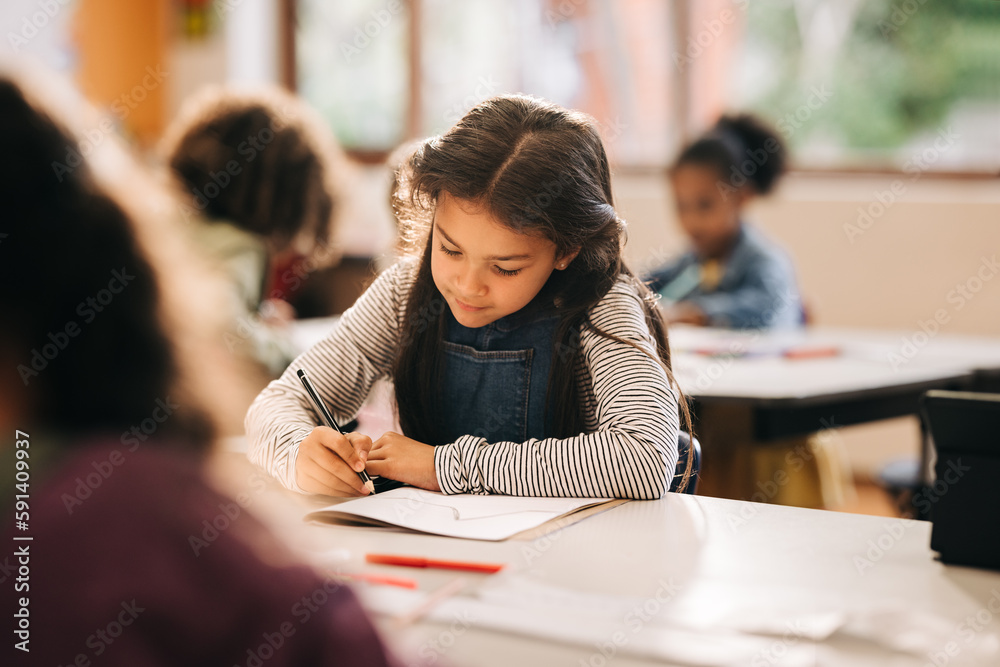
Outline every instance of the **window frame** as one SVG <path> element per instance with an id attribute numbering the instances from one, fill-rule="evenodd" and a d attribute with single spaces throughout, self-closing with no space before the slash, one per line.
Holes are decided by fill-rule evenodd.
<path id="1" fill-rule="evenodd" d="M 405 141 L 417 140 L 422 136 L 419 130 L 422 125 L 422 76 L 421 72 L 423 38 L 419 28 L 423 11 L 423 0 L 400 0 L 409 16 L 407 24 L 408 41 L 407 106 L 405 117 Z M 291 92 L 297 92 L 297 0 L 279 0 L 279 38 L 281 83 Z M 683 145 L 693 139 L 697 132 L 693 125 L 692 111 L 693 83 L 688 68 L 682 68 L 671 85 L 680 127 L 679 145 Z M 841 167 L 822 167 L 794 166 L 788 172 L 819 176 L 904 175 L 903 169 L 880 166 L 872 167 L 845 166 Z M 694 35 L 694 28 L 691 24 L 692 8 L 695 0 L 676 0 L 671 3 L 673 32 L 676 44 L 686 44 Z M 990 181 L 1000 179 L 1000 171 L 964 169 L 954 170 L 929 169 L 921 172 L 922 176 L 944 180 Z M 362 164 L 375 165 L 384 163 L 391 154 L 392 150 L 369 150 L 347 149 L 349 157 Z M 668 165 L 618 164 L 615 170 L 637 173 L 665 171 Z"/>

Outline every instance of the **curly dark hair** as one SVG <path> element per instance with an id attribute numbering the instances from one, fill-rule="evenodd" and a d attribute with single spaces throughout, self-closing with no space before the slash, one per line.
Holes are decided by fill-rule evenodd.
<path id="1" fill-rule="evenodd" d="M 713 169 L 720 180 L 737 189 L 746 184 L 756 193 L 762 195 L 771 192 L 786 170 L 788 159 L 787 148 L 776 130 L 755 116 L 749 114 L 723 115 L 712 128 L 683 149 L 673 165 L 673 169 L 686 165 L 701 165 Z"/>
<path id="2" fill-rule="evenodd" d="M 329 240 L 333 215 L 339 199 L 333 173 L 340 156 L 335 143 L 318 116 L 299 99 L 278 89 L 238 91 L 213 86 L 187 102 L 179 118 L 166 133 L 162 148 L 170 168 L 179 181 L 191 204 L 204 218 L 226 220 L 275 242 L 276 249 L 283 249 L 302 231 L 308 232 L 321 246 Z"/>

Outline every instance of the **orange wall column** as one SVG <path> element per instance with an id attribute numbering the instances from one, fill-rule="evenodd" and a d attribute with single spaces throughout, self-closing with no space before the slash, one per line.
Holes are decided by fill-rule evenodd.
<path id="1" fill-rule="evenodd" d="M 164 128 L 169 87 L 171 83 L 168 58 L 176 5 L 170 0 L 80 0 L 75 16 L 74 37 L 80 56 L 77 81 L 86 96 L 96 105 L 107 110 L 121 122 L 124 134 L 142 146 L 149 146 L 157 140 Z"/>

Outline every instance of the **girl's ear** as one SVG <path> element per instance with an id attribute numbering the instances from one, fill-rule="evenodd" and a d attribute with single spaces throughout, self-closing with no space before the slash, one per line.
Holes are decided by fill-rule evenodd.
<path id="1" fill-rule="evenodd" d="M 580 251 L 580 248 L 576 248 L 558 257 L 557 256 L 555 268 L 559 270 L 563 270 L 567 268 L 569 264 L 573 261 Z"/>

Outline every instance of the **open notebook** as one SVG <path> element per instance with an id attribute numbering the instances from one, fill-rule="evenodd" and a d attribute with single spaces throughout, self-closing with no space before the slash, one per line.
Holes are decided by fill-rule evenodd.
<path id="1" fill-rule="evenodd" d="M 593 498 L 550 498 L 460 494 L 450 495 L 406 487 L 332 505 L 310 513 L 304 518 L 309 521 L 356 525 L 397 526 L 421 532 L 460 538 L 497 541 L 509 538 L 552 522 L 551 528 L 556 529 L 573 522 L 585 515 L 606 509 L 625 501 Z"/>

